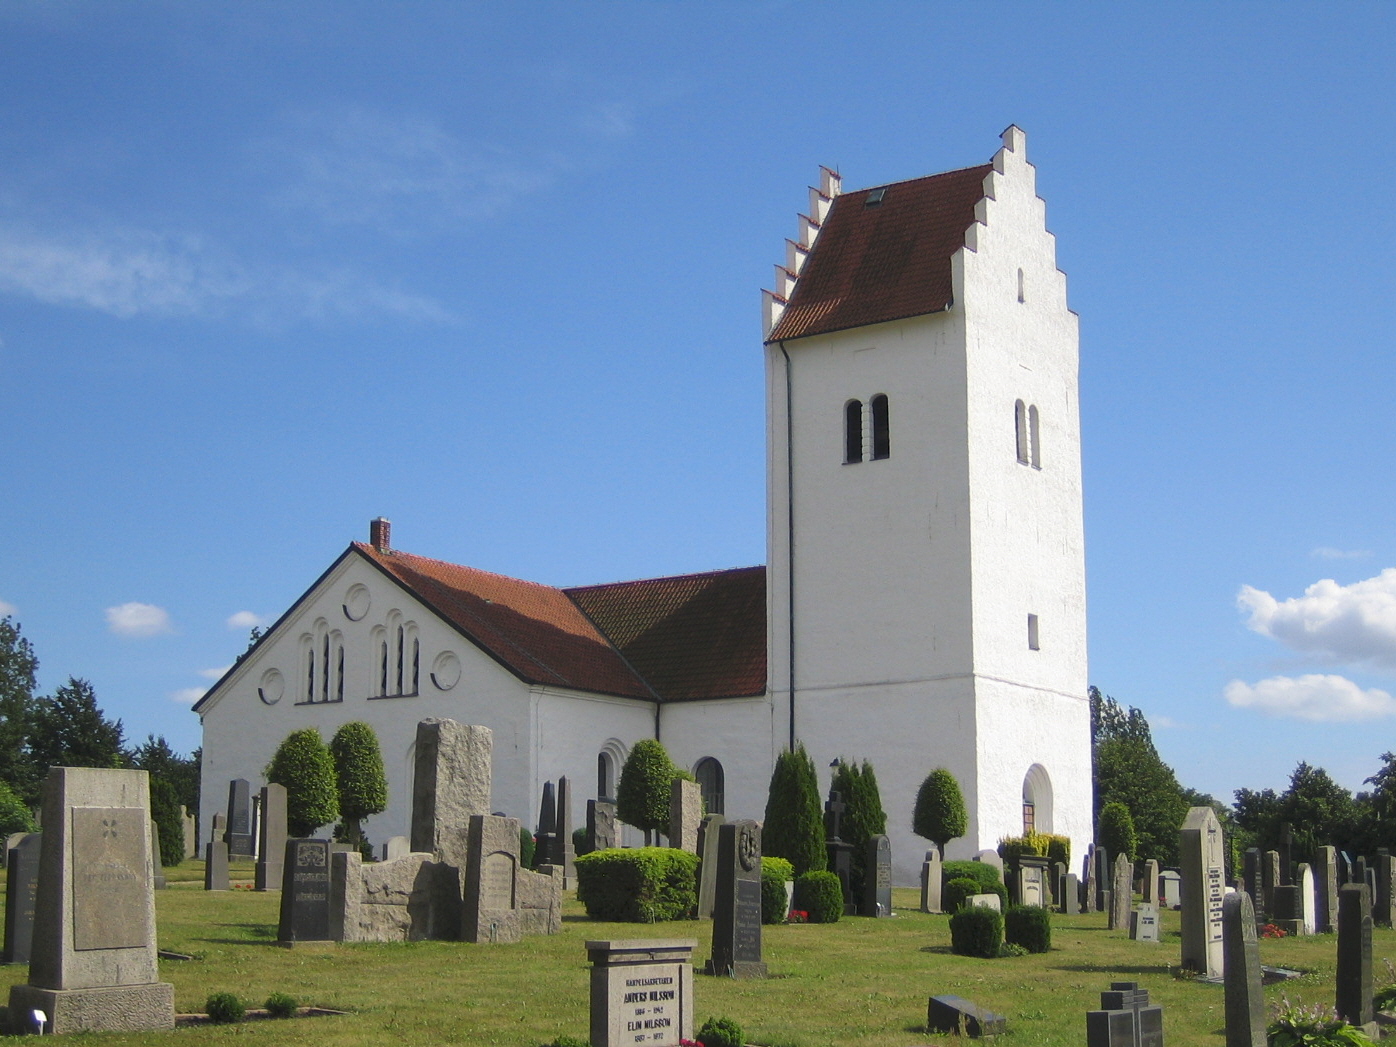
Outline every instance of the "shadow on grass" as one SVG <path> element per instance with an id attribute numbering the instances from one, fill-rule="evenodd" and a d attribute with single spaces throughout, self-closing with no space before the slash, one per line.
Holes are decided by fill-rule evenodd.
<path id="1" fill-rule="evenodd" d="M 1156 974 L 1171 975 L 1171 967 L 1167 964 L 1143 965 L 1122 965 L 1107 963 L 1099 964 L 1063 965 L 1050 968 L 1059 971 L 1086 973 L 1099 973 L 1104 972 L 1141 975 L 1148 974 Z"/>
<path id="2" fill-rule="evenodd" d="M 278 928 L 266 924 L 234 923 L 214 924 L 214 927 L 231 930 L 239 930 L 247 932 L 243 938 L 217 938 L 203 937 L 191 939 L 221 944 L 263 944 L 276 941 L 279 932 Z"/>

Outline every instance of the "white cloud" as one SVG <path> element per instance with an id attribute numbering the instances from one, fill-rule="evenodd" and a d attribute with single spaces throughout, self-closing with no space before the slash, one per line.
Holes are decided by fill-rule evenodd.
<path id="1" fill-rule="evenodd" d="M 215 681 L 222 678 L 231 667 L 231 665 L 222 667 L 200 670 L 199 675 L 207 679 Z"/>
<path id="2" fill-rule="evenodd" d="M 1327 546 L 1322 546 L 1314 549 L 1310 555 L 1316 558 L 1328 560 L 1363 559 L 1372 555 L 1370 550 L 1344 550 Z"/>
<path id="3" fill-rule="evenodd" d="M 1302 596 L 1279 601 L 1270 594 L 1247 585 L 1242 587 L 1237 599 L 1238 607 L 1249 614 L 1248 626 L 1255 632 L 1275 639 L 1295 651 L 1340 663 L 1369 663 L 1396 671 L 1396 568 L 1387 568 L 1375 577 L 1344 586 L 1325 578 L 1308 587 Z"/>
<path id="4" fill-rule="evenodd" d="M 0 618 L 18 614 L 18 608 L 14 605 L 0 599 Z"/>
<path id="5" fill-rule="evenodd" d="M 249 630 L 254 627 L 263 627 L 267 622 L 267 618 L 250 611 L 239 611 L 230 616 L 226 621 L 227 628 L 231 630 Z"/>
<path id="6" fill-rule="evenodd" d="M 170 700 L 184 705 L 192 705 L 200 699 L 206 692 L 205 688 L 193 687 L 195 688 L 186 688 L 170 693 L 168 696 Z"/>
<path id="7" fill-rule="evenodd" d="M 130 602 L 118 606 L 107 608 L 105 614 L 109 630 L 118 635 L 140 638 L 153 636 L 173 631 L 169 615 L 164 609 L 154 605 L 135 602 Z"/>
<path id="8" fill-rule="evenodd" d="M 1151 717 L 1149 721 L 1151 726 L 1160 729 L 1184 729 L 1186 725 L 1167 716 L 1159 715 Z"/>
<path id="9" fill-rule="evenodd" d="M 1364 690 L 1354 682 L 1338 675 L 1309 674 L 1298 677 L 1273 677 L 1253 685 L 1237 680 L 1227 685 L 1223 693 L 1227 702 L 1235 707 L 1255 709 L 1268 715 L 1320 722 L 1343 722 L 1371 720 L 1396 714 L 1396 702 L 1388 692 L 1378 689 Z"/>

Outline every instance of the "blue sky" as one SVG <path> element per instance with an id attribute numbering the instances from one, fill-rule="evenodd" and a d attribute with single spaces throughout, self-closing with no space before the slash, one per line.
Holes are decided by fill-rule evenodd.
<path id="1" fill-rule="evenodd" d="M 1379 4 L 873 4 L 76 3 L 3 0 L 0 14 L 0 485 L 4 505 L 0 600 L 38 650 L 42 691 L 83 675 L 134 740 L 154 731 L 186 751 L 200 741 L 189 704 L 244 647 L 249 625 L 281 613 L 377 514 L 391 518 L 397 547 L 552 584 L 581 584 L 764 562 L 763 401 L 759 303 L 821 162 L 856 188 L 987 161 L 1007 124 L 1023 126 L 1080 327 L 1092 682 L 1149 715 L 1161 751 L 1185 784 L 1226 798 L 1237 787 L 1281 787 L 1300 758 L 1358 788 L 1396 736 L 1396 519 L 1393 337 L 1396 8 Z"/>

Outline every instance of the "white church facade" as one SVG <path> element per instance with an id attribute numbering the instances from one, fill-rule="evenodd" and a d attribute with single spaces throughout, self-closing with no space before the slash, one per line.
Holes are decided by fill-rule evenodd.
<path id="1" fill-rule="evenodd" d="M 910 831 L 914 792 L 930 769 L 949 767 L 969 805 L 970 829 L 947 853 L 964 858 L 1028 827 L 1069 836 L 1078 858 L 1092 838 L 1076 316 L 1071 312 L 1021 129 L 1010 127 L 989 164 L 847 193 L 826 169 L 765 301 L 768 501 L 768 566 L 562 590 L 394 550 L 386 521 L 374 521 L 368 544 L 353 543 L 195 707 L 204 722 L 202 825 L 220 808 L 232 777 L 258 782 L 275 748 L 291 730 L 314 725 L 327 740 L 344 721 L 367 720 L 378 733 L 389 775 L 390 808 L 364 825 L 372 840 L 407 833 L 415 723 L 431 715 L 486 725 L 494 731 L 494 807 L 532 824 L 543 782 L 568 775 L 581 822 L 587 797 L 612 794 L 623 759 L 638 739 L 658 736 L 676 763 L 697 775 L 711 809 L 760 819 L 775 756 L 800 741 L 827 779 L 834 759 L 871 760 L 880 783 L 898 883 L 913 883 L 926 845 Z"/>

